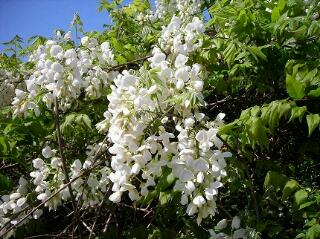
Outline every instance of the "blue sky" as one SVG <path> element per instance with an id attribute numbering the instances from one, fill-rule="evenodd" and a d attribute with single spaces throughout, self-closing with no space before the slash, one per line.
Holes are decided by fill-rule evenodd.
<path id="1" fill-rule="evenodd" d="M 47 37 L 52 37 L 54 29 L 68 30 L 75 11 L 79 13 L 84 25 L 84 31 L 99 30 L 103 30 L 103 24 L 109 24 L 110 20 L 106 12 L 98 13 L 97 11 L 99 0 L 0 0 L 0 43 L 8 41 L 14 37 L 17 34 L 25 40 L 34 35 L 41 35 Z M 0 50 L 4 50 L 4 46 L 0 44 Z"/>

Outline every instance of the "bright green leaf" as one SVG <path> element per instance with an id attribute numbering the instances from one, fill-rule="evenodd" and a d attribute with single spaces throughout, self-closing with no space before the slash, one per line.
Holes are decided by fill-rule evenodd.
<path id="1" fill-rule="evenodd" d="M 307 200 L 308 196 L 308 195 L 307 191 L 306 191 L 302 189 L 298 191 L 297 191 L 294 196 L 295 202 L 298 206 L 299 206 Z"/>
<path id="2" fill-rule="evenodd" d="M 307 122 L 308 127 L 309 135 L 310 136 L 317 126 L 318 126 L 320 122 L 320 118 L 319 114 L 310 114 L 306 116 Z"/>
<path id="3" fill-rule="evenodd" d="M 294 99 L 300 99 L 304 97 L 305 95 L 305 86 L 300 82 L 292 77 L 293 76 L 288 75 L 286 79 L 286 88 L 289 95 Z"/>
<path id="4" fill-rule="evenodd" d="M 298 189 L 298 185 L 297 181 L 293 180 L 289 180 L 285 185 L 282 192 L 283 192 L 282 199 L 283 200 L 285 200 L 293 193 Z"/>

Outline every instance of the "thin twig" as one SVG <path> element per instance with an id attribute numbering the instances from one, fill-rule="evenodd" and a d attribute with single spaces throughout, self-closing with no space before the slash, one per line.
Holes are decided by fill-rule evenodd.
<path id="1" fill-rule="evenodd" d="M 92 231 L 89 236 L 89 239 L 91 238 L 92 234 L 94 234 L 93 232 L 97 221 L 99 216 L 100 216 L 101 210 L 102 212 L 101 208 L 107 195 L 110 191 L 111 187 L 109 186 L 107 190 L 107 192 L 99 205 L 99 206 L 96 210 L 96 216 L 93 224 L 91 230 Z"/>
<path id="2" fill-rule="evenodd" d="M 81 220 L 82 223 L 89 232 L 91 236 L 92 232 L 94 234 L 92 230 L 85 222 Z"/>
<path id="3" fill-rule="evenodd" d="M 73 209 L 75 209 L 75 205 L 76 205 L 74 196 L 72 191 L 71 184 L 69 184 L 70 180 L 70 179 L 67 168 L 66 160 L 64 156 L 63 149 L 63 140 L 62 135 L 60 129 L 59 110 L 58 102 L 57 98 L 55 99 L 54 114 L 56 125 L 56 132 L 59 150 L 60 155 L 62 163 L 62 167 L 64 172 L 65 178 L 65 183 L 68 184 L 68 187 L 72 202 L 73 206 Z"/>
<path id="4" fill-rule="evenodd" d="M 14 163 L 14 164 L 7 165 L 3 165 L 0 169 L 1 170 L 2 170 L 14 167 L 18 165 L 18 163 Z"/>
<path id="5" fill-rule="evenodd" d="M 152 55 L 148 55 L 131 61 L 129 61 L 125 63 L 116 65 L 117 66 L 107 67 L 109 68 L 104 68 L 104 70 L 108 71 L 112 71 L 117 70 L 132 64 L 142 61 L 147 60 L 147 59 L 152 57 Z"/>
<path id="6" fill-rule="evenodd" d="M 71 184 L 69 184 L 70 180 L 69 175 L 67 168 L 67 165 L 66 160 L 64 156 L 63 147 L 63 140 L 62 135 L 60 129 L 59 110 L 59 106 L 57 98 L 56 98 L 54 102 L 54 115 L 56 128 L 56 132 L 59 150 L 60 156 L 62 162 L 62 166 L 64 173 L 65 177 L 65 181 L 64 183 L 68 184 L 68 189 L 70 194 L 72 205 L 74 212 L 74 219 L 76 223 L 77 225 L 78 223 L 78 219 L 76 207 L 76 201 L 74 196 L 72 190 Z M 80 236 L 81 238 L 81 230 L 79 230 Z"/>
<path id="7" fill-rule="evenodd" d="M 106 222 L 105 226 L 103 230 L 103 232 L 104 234 L 107 230 L 112 217 L 112 213 L 110 212 L 109 216 Z"/>

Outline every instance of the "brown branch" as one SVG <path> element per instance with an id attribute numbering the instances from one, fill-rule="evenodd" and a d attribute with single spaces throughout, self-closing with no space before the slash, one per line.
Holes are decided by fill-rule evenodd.
<path id="1" fill-rule="evenodd" d="M 62 135 L 60 129 L 59 110 L 59 106 L 57 98 L 56 98 L 54 102 L 54 114 L 56 129 L 56 133 L 59 149 L 59 153 L 61 158 L 63 171 L 64 171 L 65 178 L 64 183 L 66 183 L 68 185 L 68 189 L 70 194 L 72 205 L 74 212 L 74 217 L 73 217 L 76 224 L 78 224 L 78 219 L 76 207 L 76 201 L 74 196 L 72 190 L 71 184 L 69 184 L 70 180 L 69 175 L 67 168 L 67 163 L 65 157 L 64 159 L 63 144 L 63 140 Z M 81 230 L 79 229 L 80 239 L 81 237 Z"/>
<path id="2" fill-rule="evenodd" d="M 14 163 L 14 164 L 7 165 L 3 165 L 0 169 L 1 170 L 2 170 L 14 167 L 18 165 L 18 163 Z"/>
<path id="3" fill-rule="evenodd" d="M 63 171 L 64 171 L 65 178 L 65 182 L 64 183 L 68 184 L 68 188 L 71 198 L 73 208 L 75 211 L 76 202 L 75 204 L 75 199 L 72 191 L 71 184 L 69 184 L 70 180 L 67 168 L 66 159 L 64 158 L 63 147 L 63 140 L 62 135 L 60 129 L 59 110 L 58 101 L 56 97 L 54 104 L 54 113 L 56 128 L 56 133 L 59 149 L 59 153 L 61 158 Z"/>
<path id="4" fill-rule="evenodd" d="M 110 212 L 109 216 L 106 222 L 105 226 L 103 230 L 103 232 L 104 234 L 107 230 L 110 223 L 112 217 L 112 213 Z"/>
<path id="5" fill-rule="evenodd" d="M 103 69 L 107 71 L 108 71 L 108 72 L 116 70 L 121 70 L 121 68 L 124 68 L 139 62 L 144 61 L 152 57 L 152 55 L 149 55 L 142 57 L 122 64 L 118 64 L 118 65 L 106 68 Z"/>

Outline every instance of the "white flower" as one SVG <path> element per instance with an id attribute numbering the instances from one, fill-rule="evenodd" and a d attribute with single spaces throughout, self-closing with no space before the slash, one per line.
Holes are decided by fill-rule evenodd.
<path id="1" fill-rule="evenodd" d="M 209 168 L 209 163 L 205 160 L 202 158 L 200 158 L 198 159 L 193 162 L 193 166 L 194 170 L 200 171 L 204 171 L 204 172 L 208 170 Z"/>
<path id="2" fill-rule="evenodd" d="M 182 204 L 180 205 L 186 205 L 188 202 L 188 196 L 186 194 L 182 194 L 180 203 Z"/>
<path id="3" fill-rule="evenodd" d="M 65 38 L 63 39 L 68 41 L 72 39 L 72 35 L 71 31 L 67 31 L 69 32 L 66 32 L 63 38 Z"/>
<path id="4" fill-rule="evenodd" d="M 165 62 L 166 56 L 166 55 L 159 50 L 157 50 L 157 51 L 149 60 L 151 63 L 151 67 L 155 68 L 156 67 L 160 67 L 161 64 L 164 60 Z M 157 49 L 156 47 L 155 49 Z"/>
<path id="5" fill-rule="evenodd" d="M 217 224 L 217 228 L 218 230 L 222 230 L 226 228 L 228 223 L 227 224 L 227 219 L 224 219 L 220 220 Z"/>
<path id="6" fill-rule="evenodd" d="M 192 181 L 188 181 L 185 186 L 188 192 L 191 193 L 195 190 L 195 186 L 193 182 Z"/>
<path id="7" fill-rule="evenodd" d="M 63 71 L 63 67 L 60 63 L 56 62 L 54 62 L 51 67 L 51 69 L 55 72 L 57 72 L 62 73 Z"/>
<path id="8" fill-rule="evenodd" d="M 45 164 L 43 160 L 39 158 L 37 158 L 32 161 L 33 163 L 33 167 L 37 169 L 42 169 L 43 168 Z"/>
<path id="9" fill-rule="evenodd" d="M 203 197 L 202 195 L 198 195 L 193 199 L 192 203 L 193 201 L 193 204 L 199 207 L 201 207 L 204 203 L 205 205 L 206 201 Z"/>
<path id="10" fill-rule="evenodd" d="M 10 200 L 14 200 L 20 198 L 21 196 L 21 194 L 19 193 L 12 193 L 10 196 Z"/>
<path id="11" fill-rule="evenodd" d="M 240 225 L 241 221 L 239 217 L 237 216 L 235 216 L 232 220 L 232 221 L 231 225 L 232 229 L 236 229 L 240 228 Z"/>
<path id="12" fill-rule="evenodd" d="M 114 192 L 114 193 L 110 195 L 109 200 L 115 203 L 119 203 L 121 200 L 122 193 L 121 191 L 118 191 Z"/>
<path id="13" fill-rule="evenodd" d="M 183 80 L 178 80 L 176 86 L 177 89 L 180 90 L 184 88 L 184 84 L 185 85 Z"/>
<path id="14" fill-rule="evenodd" d="M 202 80 L 199 80 L 192 82 L 193 86 L 196 91 L 201 92 L 203 89 L 204 82 Z"/>
<path id="15" fill-rule="evenodd" d="M 105 51 L 106 52 L 110 50 L 110 43 L 106 41 L 107 42 L 103 42 L 101 45 L 102 52 L 103 51 Z"/>
<path id="16" fill-rule="evenodd" d="M 15 89 L 15 93 L 17 98 L 20 99 L 22 99 L 27 93 L 19 89 Z"/>
<path id="17" fill-rule="evenodd" d="M 21 207 L 26 203 L 27 199 L 26 197 L 23 197 L 17 200 L 17 206 L 20 207 Z"/>
<path id="18" fill-rule="evenodd" d="M 50 50 L 50 54 L 54 57 L 58 57 L 60 53 L 61 55 L 63 52 L 63 50 L 61 46 L 57 45 L 53 45 Z"/>
<path id="19" fill-rule="evenodd" d="M 194 176 L 192 172 L 192 171 L 185 169 L 183 170 L 182 170 L 179 176 L 179 178 L 182 182 L 186 182 L 194 178 Z"/>
<path id="20" fill-rule="evenodd" d="M 233 236 L 232 239 L 242 239 L 246 238 L 246 229 L 240 228 L 242 229 L 239 229 L 233 232 Z"/>
<path id="21" fill-rule="evenodd" d="M 135 76 L 131 75 L 126 71 L 124 71 L 122 76 L 118 76 L 120 77 L 115 80 L 115 85 L 121 89 L 128 90 L 132 85 L 132 87 L 136 84 L 137 80 Z"/>
<path id="22" fill-rule="evenodd" d="M 202 183 L 204 179 L 204 173 L 200 171 L 197 175 L 196 181 L 199 183 Z"/>
<path id="23" fill-rule="evenodd" d="M 76 159 L 71 166 L 72 171 L 76 172 L 76 173 L 80 172 L 81 168 L 82 168 L 82 164 L 80 160 L 78 159 Z"/>
<path id="24" fill-rule="evenodd" d="M 85 36 L 81 38 L 81 43 L 83 46 L 87 46 L 89 44 L 89 40 L 90 40 L 88 36 Z"/>
<path id="25" fill-rule="evenodd" d="M 46 147 L 42 149 L 42 154 L 44 158 L 49 158 L 53 156 L 53 152 L 50 147 L 51 146 L 46 146 Z"/>
<path id="26" fill-rule="evenodd" d="M 191 202 L 188 206 L 186 211 L 189 216 L 191 216 L 198 212 L 198 210 L 197 206 L 192 203 Z"/>
<path id="27" fill-rule="evenodd" d="M 179 54 L 176 59 L 175 62 L 175 66 L 176 68 L 180 68 L 184 67 L 187 61 L 188 61 L 188 57 L 184 56 L 186 55 L 180 54 Z"/>

